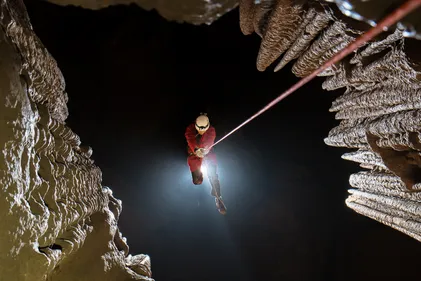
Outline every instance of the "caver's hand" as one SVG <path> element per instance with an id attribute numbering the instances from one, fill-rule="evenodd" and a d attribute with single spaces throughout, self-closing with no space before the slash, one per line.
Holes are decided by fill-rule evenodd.
<path id="1" fill-rule="evenodd" d="M 202 158 L 207 154 L 203 153 L 205 152 L 203 148 L 199 148 L 195 150 L 195 154 L 197 157 Z"/>

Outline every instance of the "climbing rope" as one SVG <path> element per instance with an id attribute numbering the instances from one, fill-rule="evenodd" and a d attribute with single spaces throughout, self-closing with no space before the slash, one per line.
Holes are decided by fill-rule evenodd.
<path id="1" fill-rule="evenodd" d="M 375 26 L 363 34 L 331 58 L 322 66 L 306 77 L 303 78 L 272 101 L 269 103 L 259 111 L 242 123 L 212 145 L 209 149 L 210 149 L 221 142 L 236 131 L 263 113 L 288 96 L 313 79 L 319 74 L 345 57 L 382 32 L 387 30 L 392 25 L 420 6 L 421 6 L 421 0 L 408 0 L 381 21 Z"/>

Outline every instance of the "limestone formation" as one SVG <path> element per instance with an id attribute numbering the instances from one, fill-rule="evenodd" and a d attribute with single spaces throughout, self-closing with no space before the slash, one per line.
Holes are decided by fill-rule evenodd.
<path id="1" fill-rule="evenodd" d="M 210 24 L 228 12 L 235 8 L 238 4 L 238 0 L 158 0 L 160 1 L 154 0 L 47 0 L 52 3 L 62 5 L 72 5 L 94 10 L 108 7 L 109 6 L 125 4 L 126 5 L 135 4 L 147 10 L 155 9 L 162 16 L 168 20 L 180 22 L 185 22 L 198 25 L 203 24 Z"/>
<path id="2" fill-rule="evenodd" d="M 20 0 L 1 0 L 0 13 L 0 117 L 0 281 L 24 281 L 125 280 L 151 280 L 150 258 L 146 255 L 131 256 L 125 239 L 118 230 L 117 224 L 122 207 L 121 202 L 114 198 L 110 189 L 101 185 L 101 171 L 90 158 L 92 151 L 89 147 L 82 146 L 79 138 L 65 123 L 67 113 L 65 85 L 63 77 L 55 61 L 34 33 L 24 6 Z"/>
<path id="3" fill-rule="evenodd" d="M 349 17 L 366 23 L 373 26 L 380 21 L 382 17 L 383 17 L 399 5 L 403 4 L 403 1 L 397 0 L 324 0 L 328 2 L 336 2 L 341 12 Z M 421 12 L 421 8 L 418 8 L 417 10 L 403 18 L 399 23 L 400 28 L 403 30 L 405 37 L 410 37 L 418 39 L 421 39 L 421 19 L 419 16 L 419 12 Z"/>
<path id="4" fill-rule="evenodd" d="M 151 265 L 148 255 L 130 255 L 128 246 L 117 225 L 122 206 L 120 201 L 114 198 L 110 189 L 101 185 L 101 170 L 91 161 L 92 148 L 82 146 L 79 137 L 64 124 L 68 114 L 64 79 L 54 60 L 34 33 L 21 0 L 0 0 L 0 60 L 0 133 L 0 215 L 0 280 L 34 281 L 99 280 L 151 280 Z M 350 176 L 351 189 L 346 204 L 357 212 L 379 221 L 421 241 L 421 139 L 420 67 L 406 55 L 405 31 L 399 27 L 389 34 L 366 44 L 347 58 L 319 75 L 327 77 L 322 86 L 328 90 L 345 88 L 344 93 L 332 103 L 331 111 L 336 113 L 339 125 L 331 130 L 325 141 L 328 145 L 354 148 L 342 158 L 356 162 L 365 170 Z M 336 6 L 316 1 L 280 0 L 240 0 L 240 27 L 244 34 L 256 33 L 263 38 L 256 63 L 259 70 L 264 70 L 278 60 L 276 71 L 296 59 L 291 70 L 298 76 L 308 75 L 359 35 L 363 31 L 338 17 Z M 156 7 L 145 1 L 140 4 L 147 8 L 168 9 L 166 18 L 197 23 L 209 23 L 236 5 L 234 1 L 188 1 L 192 6 L 183 6 L 170 1 L 158 1 Z M 91 9 L 101 8 L 100 2 L 85 0 L 79 3 Z"/>
<path id="5" fill-rule="evenodd" d="M 357 212 L 379 221 L 421 241 L 421 184 L 421 78 L 420 67 L 408 57 L 405 51 L 407 31 L 402 25 L 398 25 L 394 32 L 366 44 L 345 59 L 320 74 L 327 77 L 322 87 L 330 91 L 345 87 L 345 92 L 332 103 L 331 111 L 336 112 L 336 117 L 341 123 L 330 131 L 325 143 L 332 146 L 353 148 L 358 150 L 344 155 L 343 159 L 357 162 L 365 170 L 350 176 L 350 183 L 353 188 L 346 202 L 348 206 Z M 280 57 L 276 71 L 295 59 L 292 69 L 293 73 L 301 77 L 308 75 L 355 39 L 363 30 L 352 26 L 339 17 L 335 5 L 314 1 L 263 0 L 259 5 L 245 0 L 240 2 L 240 24 L 242 32 L 246 35 L 254 31 L 263 38 L 257 60 L 257 68 L 262 71 Z M 250 22 L 259 22 L 253 29 Z M 283 11 L 289 11 L 287 16 Z M 262 9 L 258 5 L 267 7 Z"/>

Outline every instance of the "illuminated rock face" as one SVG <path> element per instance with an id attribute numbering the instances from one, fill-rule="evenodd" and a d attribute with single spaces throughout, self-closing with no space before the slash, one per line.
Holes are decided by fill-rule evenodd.
<path id="1" fill-rule="evenodd" d="M 403 30 L 396 29 L 395 33 L 384 36 L 375 42 L 368 43 L 341 62 L 323 72 L 320 76 L 327 76 L 322 88 L 329 90 L 345 88 L 345 92 L 332 103 L 331 111 L 336 112 L 336 117 L 341 123 L 330 131 L 325 143 L 332 146 L 353 148 L 358 150 L 343 155 L 343 159 L 357 162 L 366 170 L 350 176 L 351 194 L 346 201 L 347 205 L 357 212 L 379 221 L 421 241 L 421 144 L 421 74 L 414 63 L 405 55 L 405 34 Z M 333 12 L 336 7 L 309 1 L 298 2 L 293 0 L 263 1 L 256 5 L 253 0 L 241 0 L 240 5 L 240 26 L 243 33 L 248 34 L 255 32 L 263 38 L 257 58 L 257 68 L 263 71 L 281 56 L 275 70 L 280 69 L 292 60 L 296 60 L 292 67 L 293 73 L 300 77 L 306 76 L 322 65 L 335 54 L 356 38 L 361 31 L 351 28 L 340 19 L 336 18 L 337 13 Z"/>
<path id="2" fill-rule="evenodd" d="M 168 20 L 180 22 L 185 22 L 198 25 L 201 24 L 210 24 L 234 8 L 238 5 L 238 0 L 48 0 L 49 2 L 61 5 L 74 5 L 89 9 L 99 9 L 114 5 L 129 4 L 135 4 L 147 10 L 155 9 L 162 16 Z"/>
<path id="3" fill-rule="evenodd" d="M 113 197 L 110 189 L 101 185 L 101 171 L 90 158 L 92 149 L 81 146 L 79 138 L 64 123 L 67 116 L 65 85 L 63 77 L 54 60 L 33 32 L 24 6 L 19 0 L 11 1 L 2 0 L 0 8 L 0 61 L 0 232 L 0 280 L 28 281 L 55 280 L 151 280 L 150 261 L 147 255 L 132 256 L 128 254 L 128 247 L 117 226 L 122 207 L 121 202 Z"/>

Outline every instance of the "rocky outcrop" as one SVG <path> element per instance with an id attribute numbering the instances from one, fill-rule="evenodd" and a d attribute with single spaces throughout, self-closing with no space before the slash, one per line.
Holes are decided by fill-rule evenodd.
<path id="1" fill-rule="evenodd" d="M 109 6 L 126 4 L 124 5 L 135 4 L 147 10 L 155 9 L 158 13 L 166 19 L 171 21 L 184 22 L 197 25 L 204 24 L 210 24 L 228 12 L 235 8 L 238 4 L 238 0 L 162 0 L 158 1 L 154 0 L 47 0 L 52 3 L 62 5 L 71 5 L 78 6 L 89 9 L 98 9 L 105 8 Z"/>
<path id="2" fill-rule="evenodd" d="M 122 206 L 120 201 L 114 198 L 110 189 L 101 185 L 101 171 L 90 158 L 92 151 L 89 147 L 83 147 L 78 137 L 65 123 L 67 115 L 65 84 L 63 77 L 55 61 L 44 47 L 33 31 L 24 6 L 20 0 L 11 1 L 1 0 L 0 35 L 0 132 L 0 216 L 0 280 L 32 281 L 51 280 L 151 280 L 150 260 L 147 255 L 131 256 L 125 240 L 119 231 L 117 224 Z"/>
<path id="3" fill-rule="evenodd" d="M 421 75 L 419 66 L 409 59 L 405 51 L 405 37 L 408 31 L 399 24 L 394 32 L 366 44 L 345 59 L 320 74 L 327 77 L 322 87 L 327 90 L 345 88 L 345 92 L 332 103 L 331 111 L 336 113 L 336 119 L 341 120 L 339 125 L 330 131 L 325 143 L 332 146 L 354 148 L 358 151 L 345 154 L 344 159 L 357 162 L 365 170 L 349 177 L 352 188 L 346 204 L 357 212 L 379 221 L 421 241 L 421 196 L 419 192 L 421 188 Z M 255 32 L 263 38 L 257 58 L 257 68 L 262 71 L 279 59 L 275 72 L 291 61 L 296 60 L 292 66 L 292 72 L 300 77 L 307 76 L 355 39 L 363 30 L 352 26 L 339 17 L 335 6 L 320 2 L 285 0 L 273 1 L 267 0 L 255 5 L 253 0 L 241 0 L 240 5 L 240 27 L 245 35 Z"/>
<path id="4" fill-rule="evenodd" d="M 335 2 L 342 13 L 349 17 L 359 21 L 362 21 L 372 26 L 376 25 L 384 16 L 403 3 L 403 1 L 397 0 L 323 0 L 327 2 Z M 398 24 L 403 31 L 404 36 L 419 39 L 421 39 L 421 19 L 419 16 L 419 12 L 421 12 L 421 8 L 418 8 L 417 10 L 401 19 Z"/>

